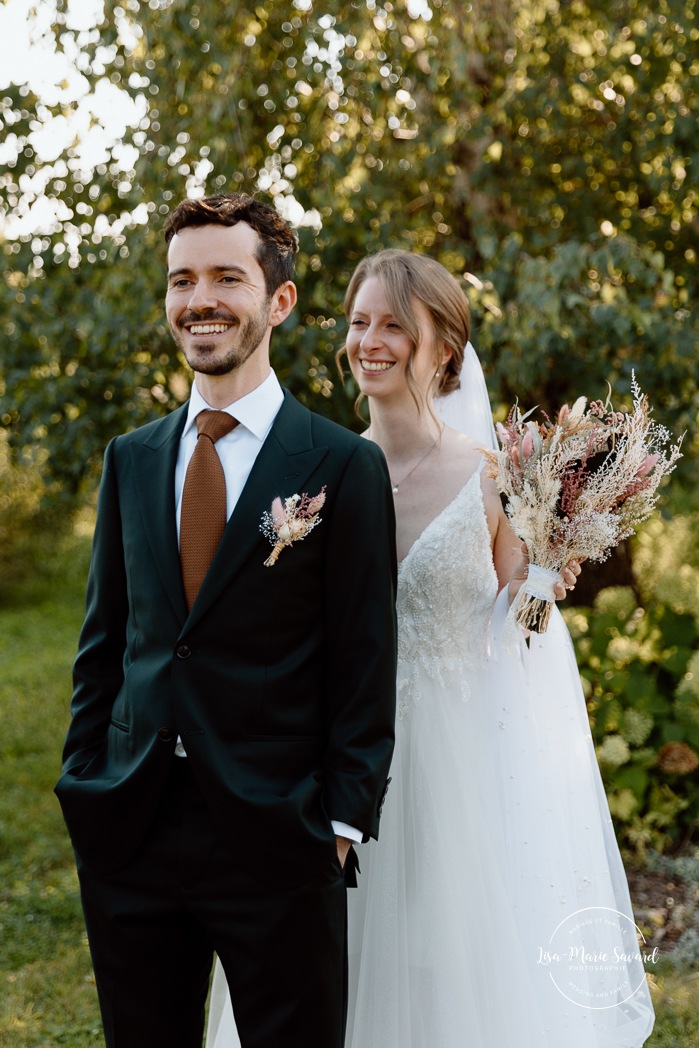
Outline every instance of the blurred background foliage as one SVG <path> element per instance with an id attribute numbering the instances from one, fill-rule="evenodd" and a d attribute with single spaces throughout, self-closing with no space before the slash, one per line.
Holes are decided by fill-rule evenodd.
<path id="1" fill-rule="evenodd" d="M 78 102 L 59 84 L 50 96 L 37 97 L 27 83 L 5 84 L 0 101 L 4 140 L 0 195 L 3 279 L 0 283 L 0 569 L 9 601 L 14 577 L 36 570 L 37 534 L 45 552 L 93 491 L 104 446 L 113 435 L 171 409 L 186 398 L 190 378 L 169 337 L 162 309 L 165 270 L 162 225 L 170 207 L 184 195 L 241 190 L 272 200 L 299 230 L 299 307 L 273 341 L 273 360 L 283 382 L 311 407 L 356 428 L 351 383 L 343 389 L 333 361 L 345 330 L 340 303 L 352 268 L 366 252 L 396 245 L 431 254 L 462 280 L 472 305 L 474 342 L 483 360 L 496 413 L 502 417 L 513 400 L 550 409 L 581 394 L 604 399 L 609 381 L 617 407 L 628 406 L 632 369 L 662 422 L 685 435 L 684 456 L 665 493 L 663 512 L 602 567 L 588 569 L 568 612 L 613 812 L 624 845 L 637 853 L 681 845 L 697 830 L 699 732 L 699 459 L 696 294 L 699 37 L 694 0 L 471 0 L 395 0 L 193 3 L 188 0 L 96 0 L 94 25 L 77 21 L 67 0 L 60 0 L 48 34 L 80 72 L 80 90 L 87 99 L 115 86 L 133 99 L 133 123 L 115 138 L 97 114 L 67 146 L 52 149 L 47 131 L 68 121 Z"/>

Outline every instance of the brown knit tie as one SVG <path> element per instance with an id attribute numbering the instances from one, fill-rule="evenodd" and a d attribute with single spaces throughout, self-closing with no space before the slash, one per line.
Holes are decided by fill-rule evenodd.
<path id="1" fill-rule="evenodd" d="M 192 607 L 224 532 L 227 516 L 225 477 L 219 456 L 215 448 L 215 442 L 234 428 L 239 422 L 224 411 L 203 410 L 197 416 L 198 439 L 187 469 L 182 496 L 180 531 L 180 554 L 184 587 L 188 608 Z"/>

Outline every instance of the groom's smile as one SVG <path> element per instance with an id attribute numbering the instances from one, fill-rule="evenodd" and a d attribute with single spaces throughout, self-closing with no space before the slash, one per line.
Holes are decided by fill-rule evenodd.
<path id="1" fill-rule="evenodd" d="M 196 324 L 190 324 L 188 327 L 189 332 L 193 335 L 214 334 L 219 334 L 227 331 L 231 324 L 211 323 L 198 323 Z"/>
<path id="2" fill-rule="evenodd" d="M 198 315 L 188 310 L 179 319 L 177 323 L 177 334 L 173 331 L 175 339 L 190 363 L 188 353 L 193 347 L 196 352 L 214 353 L 220 348 L 225 336 L 240 326 L 239 320 L 219 310 L 210 315 Z M 188 336 L 192 341 L 191 346 L 184 346 L 184 336 Z"/>

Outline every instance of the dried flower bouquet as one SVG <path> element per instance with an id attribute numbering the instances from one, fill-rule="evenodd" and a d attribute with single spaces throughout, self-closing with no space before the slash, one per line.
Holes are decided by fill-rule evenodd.
<path id="1" fill-rule="evenodd" d="M 668 447 L 671 436 L 665 427 L 653 421 L 647 397 L 642 395 L 634 374 L 632 378 L 633 411 L 625 413 L 612 410 L 609 399 L 588 404 L 583 396 L 570 407 L 563 404 L 553 423 L 544 413 L 542 423 L 531 420 L 532 411 L 523 415 L 515 404 L 505 424 L 496 426 L 502 450 L 486 452 L 489 463 L 488 472 L 507 501 L 507 513 L 517 535 L 527 544 L 530 557 L 529 575 L 515 602 L 516 622 L 528 629 L 542 634 L 546 630 L 554 600 L 553 586 L 560 580 L 560 569 L 571 559 L 605 560 L 614 546 L 633 533 L 636 526 L 653 512 L 661 480 L 675 468 L 683 438 Z"/>

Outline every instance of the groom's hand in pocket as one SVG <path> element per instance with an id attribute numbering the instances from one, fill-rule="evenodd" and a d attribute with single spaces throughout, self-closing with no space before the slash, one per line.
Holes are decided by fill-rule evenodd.
<path id="1" fill-rule="evenodd" d="M 343 869 L 344 869 L 347 856 L 352 843 L 349 839 L 341 836 L 336 836 L 336 842 L 338 858 Z"/>

